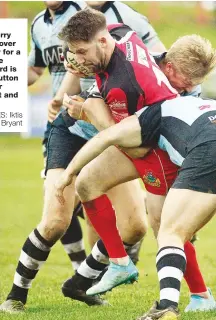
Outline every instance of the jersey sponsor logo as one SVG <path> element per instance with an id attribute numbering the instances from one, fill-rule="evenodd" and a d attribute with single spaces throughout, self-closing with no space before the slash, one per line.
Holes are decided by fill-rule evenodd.
<path id="1" fill-rule="evenodd" d="M 44 50 L 44 59 L 46 63 L 47 66 L 55 64 L 63 64 L 63 61 L 61 59 L 62 51 L 62 47 L 57 45 L 55 46 L 49 47 L 45 49 Z"/>
<path id="2" fill-rule="evenodd" d="M 125 101 L 119 101 L 115 99 L 115 100 L 110 103 L 109 104 L 110 109 L 113 116 L 116 122 L 119 122 L 125 118 L 129 116 L 128 115 L 127 105 Z"/>
<path id="3" fill-rule="evenodd" d="M 160 188 L 159 187 L 161 186 L 161 182 L 160 182 L 159 178 L 155 177 L 155 176 L 152 171 L 146 171 L 145 175 L 143 177 L 143 181 L 144 183 L 152 186 Z"/>
<path id="4" fill-rule="evenodd" d="M 115 100 L 110 103 L 109 105 L 111 109 L 126 109 L 127 107 L 127 105 L 125 101 L 119 101 L 115 99 Z"/>
<path id="5" fill-rule="evenodd" d="M 137 55 L 138 62 L 139 64 L 144 65 L 147 67 L 149 67 L 149 64 L 146 53 L 144 49 L 138 45 L 136 45 Z"/>
<path id="6" fill-rule="evenodd" d="M 127 41 L 126 44 L 126 59 L 129 61 L 134 61 L 134 56 L 133 45 L 131 41 Z"/>

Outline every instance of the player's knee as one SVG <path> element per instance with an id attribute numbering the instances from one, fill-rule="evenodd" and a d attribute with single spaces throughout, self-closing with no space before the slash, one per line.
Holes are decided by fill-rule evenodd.
<path id="1" fill-rule="evenodd" d="M 133 237 L 136 238 L 137 241 L 139 241 L 146 235 L 148 227 L 147 223 L 144 221 L 140 221 L 140 222 L 135 225 L 134 224 L 133 231 Z"/>
<path id="2" fill-rule="evenodd" d="M 50 241 L 54 243 L 62 237 L 67 230 L 69 226 L 70 222 L 70 219 L 66 219 L 58 217 L 59 218 L 48 219 L 50 220 L 43 221 L 39 224 L 38 229 L 42 236 L 48 241 Z"/>
<path id="3" fill-rule="evenodd" d="M 79 196 L 82 201 L 87 201 L 90 193 L 90 187 L 88 181 L 89 180 L 85 178 L 85 167 L 80 173 L 76 179 L 75 184 L 75 188 Z"/>
<path id="4" fill-rule="evenodd" d="M 124 238 L 123 240 L 128 243 L 135 243 L 139 241 L 146 235 L 148 227 L 147 222 L 143 221 L 140 220 L 139 222 L 131 223 L 130 224 L 127 228 L 123 228 L 128 231 L 126 232 L 125 233 Z"/>

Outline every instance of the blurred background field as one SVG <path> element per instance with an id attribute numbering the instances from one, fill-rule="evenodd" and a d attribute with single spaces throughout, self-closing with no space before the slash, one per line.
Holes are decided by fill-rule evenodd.
<path id="1" fill-rule="evenodd" d="M 13 276 L 23 242 L 31 231 L 39 222 L 42 210 L 43 192 L 43 182 L 40 178 L 40 171 L 43 166 L 40 138 L 23 139 L 18 136 L 0 135 L 0 212 L 1 216 L 0 231 L 0 255 L 1 259 L 0 286 L 0 303 L 4 300 L 10 289 L 13 280 Z M 72 267 L 59 242 L 55 247 L 48 261 L 39 274 L 33 286 L 28 303 L 28 312 L 24 315 L 16 316 L 16 319 L 71 319 L 92 320 L 107 319 L 132 320 L 143 313 L 157 297 L 155 262 L 156 245 L 151 230 L 144 242 L 141 259 L 138 265 L 140 272 L 140 280 L 138 284 L 117 289 L 106 296 L 113 306 L 102 308 L 90 308 L 80 303 L 64 299 L 60 290 L 62 282 L 72 274 Z M 207 10 L 201 6 L 201 2 L 171 1 L 169 2 L 128 2 L 128 4 L 143 14 L 147 16 L 167 48 L 181 35 L 196 33 L 209 39 L 216 48 L 215 30 L 216 26 L 216 16 L 214 10 Z M 196 245 L 200 262 L 208 285 L 212 288 L 214 294 L 216 297 L 216 285 L 215 237 L 216 222 L 214 220 L 199 233 L 200 239 Z M 41 118 L 40 113 L 44 114 L 43 122 L 46 123 L 46 103 L 51 96 L 48 72 L 46 73 L 37 84 L 29 88 L 30 96 L 29 108 L 34 109 L 31 119 L 41 127 Z M 9 17 L 28 18 L 29 30 L 33 18 L 44 8 L 43 1 L 8 1 L 6 4 L 0 1 L 0 15 Z M 216 76 L 212 75 L 203 85 L 204 93 L 212 98 L 216 98 L 215 88 Z M 183 320 L 216 319 L 216 313 L 185 315 L 181 316 Z M 182 311 L 188 302 L 188 292 L 184 283 L 180 307 Z M 12 319 L 14 316 L 0 314 L 0 319 Z M 209 7 L 213 2 L 206 2 Z"/>

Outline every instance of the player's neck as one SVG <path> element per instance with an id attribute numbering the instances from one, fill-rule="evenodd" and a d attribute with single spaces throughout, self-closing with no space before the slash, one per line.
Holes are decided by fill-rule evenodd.
<path id="1" fill-rule="evenodd" d="M 110 35 L 110 38 L 108 38 L 108 44 L 106 56 L 106 67 L 107 67 L 110 61 L 112 56 L 115 49 L 115 41 Z"/>
<path id="2" fill-rule="evenodd" d="M 55 11 L 51 9 L 49 9 L 50 16 L 50 20 L 53 20 L 55 16 Z"/>

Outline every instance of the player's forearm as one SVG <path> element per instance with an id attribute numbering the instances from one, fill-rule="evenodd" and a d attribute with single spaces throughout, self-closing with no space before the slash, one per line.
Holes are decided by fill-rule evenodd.
<path id="1" fill-rule="evenodd" d="M 78 174 L 82 168 L 99 155 L 113 143 L 108 139 L 110 138 L 105 136 L 107 135 L 104 135 L 104 132 L 102 132 L 98 134 L 84 145 L 81 149 L 76 155 L 70 163 L 66 169 L 65 172 L 68 176 L 74 176 Z"/>
<path id="2" fill-rule="evenodd" d="M 63 101 L 64 93 L 67 93 L 69 97 L 80 93 L 81 90 L 80 85 L 80 78 L 77 77 L 69 72 L 68 71 L 65 75 L 60 87 L 59 88 L 55 96 L 56 99 L 59 100 Z"/>
<path id="3" fill-rule="evenodd" d="M 88 163 L 99 155 L 106 149 L 110 146 L 115 145 L 120 147 L 131 148 L 140 146 L 142 141 L 141 136 L 141 129 L 138 120 L 136 116 L 132 116 L 125 119 L 121 122 L 99 133 L 93 138 L 85 145 L 81 149 L 76 155 L 71 162 L 67 168 L 66 173 L 71 176 L 75 175 Z"/>
<path id="4" fill-rule="evenodd" d="M 87 114 L 89 121 L 90 119 L 91 124 L 93 124 L 96 128 L 98 131 L 102 131 L 106 129 L 115 124 L 115 122 L 113 118 L 108 118 L 98 119 L 94 117 L 89 117 Z"/>
<path id="5" fill-rule="evenodd" d="M 83 105 L 83 110 L 90 121 L 96 128 L 99 132 L 115 124 L 115 122 L 109 109 L 105 103 L 104 100 L 97 98 L 88 98 Z"/>

